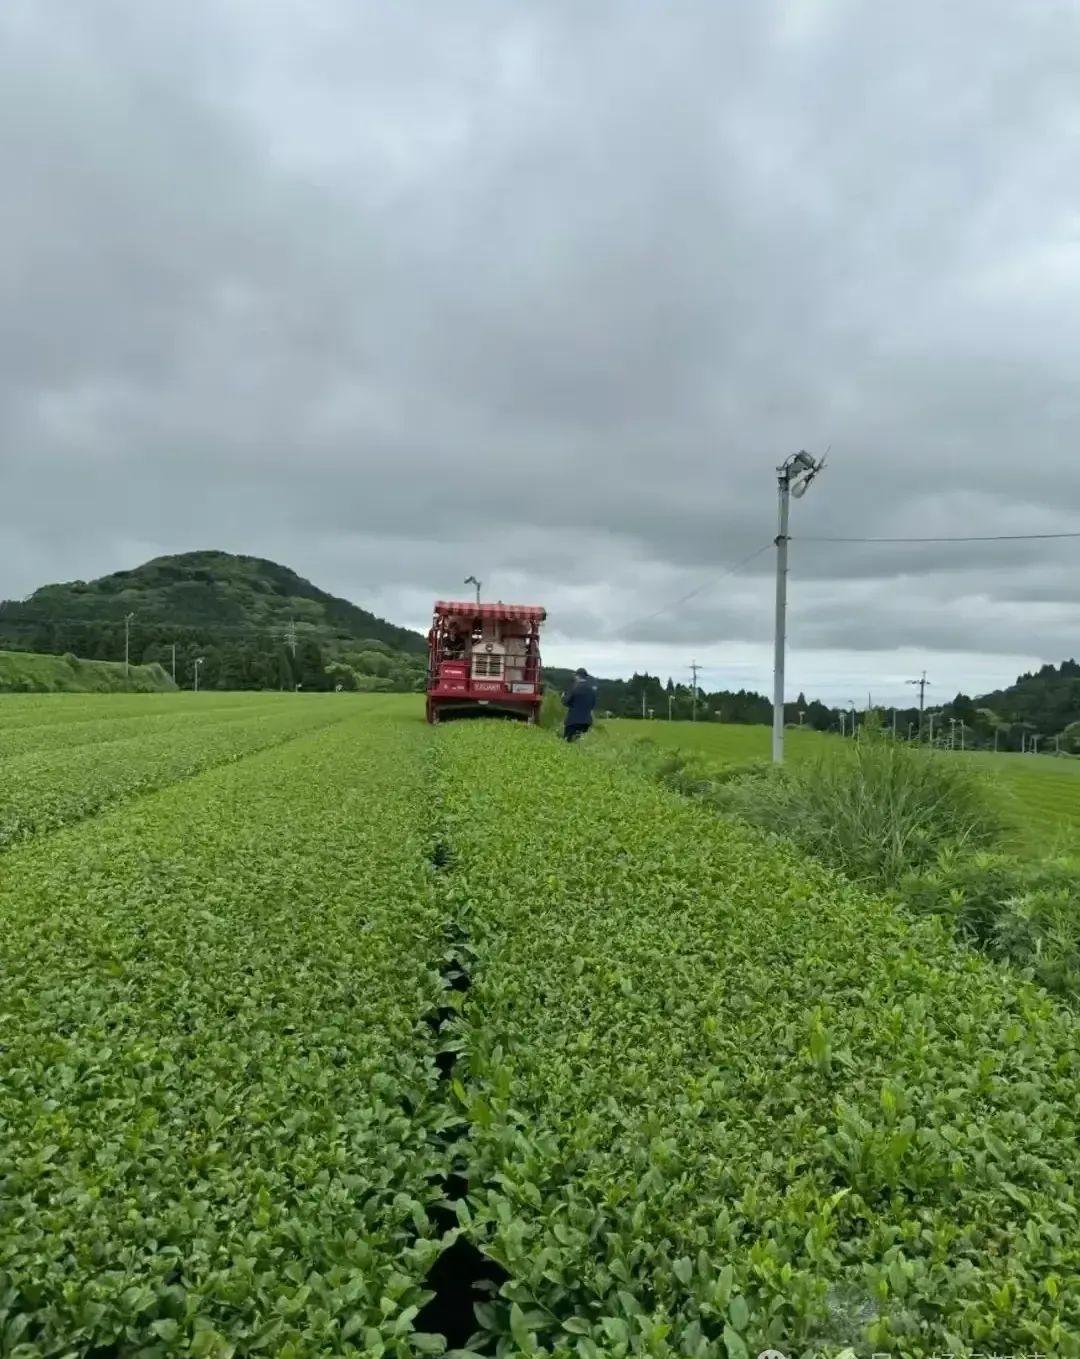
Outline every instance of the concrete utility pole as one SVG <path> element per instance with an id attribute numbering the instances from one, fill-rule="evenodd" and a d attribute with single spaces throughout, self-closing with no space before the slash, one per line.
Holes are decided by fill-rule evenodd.
<path id="1" fill-rule="evenodd" d="M 642 719 L 646 719 L 646 692 L 643 685 L 642 695 L 641 710 Z"/>
<path id="2" fill-rule="evenodd" d="M 481 600 L 481 584 L 483 583 L 474 576 L 471 575 L 462 583 L 474 585 L 476 594 L 476 603 L 479 607 Z"/>
<path id="3" fill-rule="evenodd" d="M 204 657 L 197 657 L 194 662 L 194 692 L 198 693 L 199 689 L 200 671 L 201 667 L 204 663 Z"/>
<path id="4" fill-rule="evenodd" d="M 998 753 L 1000 728 L 996 727 L 994 729 L 994 745 L 993 747 L 994 753 Z"/>
<path id="5" fill-rule="evenodd" d="M 914 723 L 909 721 L 908 726 L 908 738 L 909 743 L 912 739 L 914 728 Z"/>
<path id="6" fill-rule="evenodd" d="M 295 660 L 297 644 L 297 638 L 295 621 L 290 618 L 286 633 L 286 644 L 289 648 L 293 658 Z"/>
<path id="7" fill-rule="evenodd" d="M 932 683 L 926 679 L 926 671 L 924 670 L 920 679 L 913 679 L 906 682 L 907 684 L 917 686 L 920 692 L 919 705 L 919 735 L 921 740 L 922 735 L 923 721 L 923 716 L 925 704 L 925 689 Z"/>
<path id="8" fill-rule="evenodd" d="M 966 749 L 965 742 L 965 724 L 963 719 L 959 719 L 960 732 L 961 738 L 961 750 L 962 752 Z"/>
<path id="9" fill-rule="evenodd" d="M 802 727 L 804 722 L 805 710 L 801 709 L 798 712 L 799 722 L 799 726 Z"/>
<path id="10" fill-rule="evenodd" d="M 134 612 L 129 612 L 125 617 L 125 678 L 129 676 L 130 661 L 129 663 L 130 651 L 130 628 L 131 622 L 134 616 Z"/>
<path id="11" fill-rule="evenodd" d="M 815 476 L 824 468 L 825 458 L 816 459 L 803 449 L 786 459 L 778 468 L 778 531 L 775 541 L 777 550 L 776 565 L 776 583 L 772 760 L 778 764 L 783 762 L 784 741 L 785 655 L 790 498 L 802 498 Z"/>
<path id="12" fill-rule="evenodd" d="M 1032 753 L 1036 755 L 1038 754 L 1038 742 L 1042 739 L 1040 734 L 1033 734 L 1031 738 L 1032 744 Z"/>
<path id="13" fill-rule="evenodd" d="M 674 695 L 669 693 L 667 697 L 668 711 L 668 717 L 669 723 L 672 719 L 673 703 Z"/>
<path id="14" fill-rule="evenodd" d="M 843 739 L 846 734 L 846 712 L 842 708 L 839 712 L 840 724 L 840 732 Z"/>
<path id="15" fill-rule="evenodd" d="M 849 700 L 849 705 L 851 721 L 851 736 L 855 737 L 857 728 L 856 713 L 856 709 L 854 700 Z"/>
<path id="16" fill-rule="evenodd" d="M 956 720 L 953 716 L 949 718 L 950 728 L 950 737 L 949 746 L 950 750 L 955 749 L 955 736 Z"/>
<path id="17" fill-rule="evenodd" d="M 935 713 L 931 711 L 928 715 L 929 729 L 929 743 L 932 747 L 934 743 L 934 738 L 933 729 Z"/>
<path id="18" fill-rule="evenodd" d="M 696 722 L 696 718 L 698 697 L 698 672 L 701 667 L 696 661 L 691 663 L 690 668 L 692 675 L 692 721 Z"/>
<path id="19" fill-rule="evenodd" d="M 176 684 L 176 644 L 174 641 L 171 645 L 171 670 L 173 683 Z"/>
<path id="20" fill-rule="evenodd" d="M 895 706 L 892 711 L 892 721 L 891 725 L 892 731 L 892 737 L 895 742 L 897 735 L 897 711 Z"/>

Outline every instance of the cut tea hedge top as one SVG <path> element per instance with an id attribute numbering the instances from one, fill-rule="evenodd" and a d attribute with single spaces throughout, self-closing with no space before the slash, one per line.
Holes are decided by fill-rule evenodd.
<path id="1" fill-rule="evenodd" d="M 469 907 L 476 961 L 462 1028 L 469 1074 L 458 1086 L 473 1127 L 467 1227 L 512 1274 L 515 1308 L 493 1307 L 485 1317 L 519 1351 L 740 1356 L 770 1345 L 787 1353 L 852 1346 L 913 1356 L 987 1348 L 1080 1354 L 1080 1229 L 1077 1194 L 1080 1063 L 1076 1024 L 1036 989 L 957 947 L 934 925 L 914 925 L 878 902 L 664 791 L 522 734 L 482 729 L 445 733 L 446 814 L 455 851 L 455 888 Z"/>

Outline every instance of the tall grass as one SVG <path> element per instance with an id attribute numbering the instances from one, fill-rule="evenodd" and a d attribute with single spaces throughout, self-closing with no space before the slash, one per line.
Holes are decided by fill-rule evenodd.
<path id="1" fill-rule="evenodd" d="M 870 726 L 860 738 L 809 763 L 777 770 L 759 769 L 728 779 L 711 794 L 715 803 L 752 823 L 784 835 L 852 877 L 891 886 L 907 873 L 933 863 L 944 849 L 977 849 L 995 844 L 1004 832 L 1004 821 L 990 786 L 979 774 L 959 761 L 896 741 Z"/>
<path id="2" fill-rule="evenodd" d="M 681 793 L 705 798 L 719 810 L 795 841 L 801 848 L 856 879 L 891 887 L 906 874 L 934 864 L 943 850 L 977 850 L 998 844 L 1008 825 L 995 789 L 970 764 L 894 740 L 869 723 L 859 741 L 833 744 L 826 754 L 794 766 L 776 767 L 762 761 L 711 768 L 700 754 L 659 749 L 646 740 L 603 753 L 658 778 Z"/>
<path id="3" fill-rule="evenodd" d="M 933 862 L 944 848 L 987 848 L 1001 838 L 1005 826 L 987 783 L 966 765 L 864 728 L 863 737 L 807 764 L 729 779 L 716 790 L 716 802 L 756 825 L 781 833 L 851 876 L 891 885 L 908 872 Z"/>

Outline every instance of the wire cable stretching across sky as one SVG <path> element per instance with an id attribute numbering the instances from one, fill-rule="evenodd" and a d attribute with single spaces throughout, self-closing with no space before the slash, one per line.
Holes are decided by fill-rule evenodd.
<path id="1" fill-rule="evenodd" d="M 985 535 L 961 535 L 914 537 L 842 537 L 803 535 L 792 535 L 792 541 L 822 543 L 884 544 L 923 543 L 1018 541 L 1060 539 L 1080 539 L 1080 531 L 1065 532 Z"/>
<path id="2" fill-rule="evenodd" d="M 908 537 L 863 537 L 800 535 L 790 535 L 790 541 L 804 543 L 864 544 L 917 544 L 1080 539 L 1080 531 L 983 535 L 920 536 Z M 615 630 L 616 635 L 671 612 L 743 567 L 775 546 L 775 540 L 770 540 L 714 577 L 691 590 L 681 597 L 650 613 L 631 620 Z"/>
<path id="3" fill-rule="evenodd" d="M 681 597 L 648 614 L 633 619 L 621 625 L 615 631 L 616 635 L 668 613 L 679 607 L 720 581 L 733 574 L 747 564 L 775 546 L 775 540 L 769 540 L 738 561 L 729 566 L 719 574 L 691 590 Z"/>

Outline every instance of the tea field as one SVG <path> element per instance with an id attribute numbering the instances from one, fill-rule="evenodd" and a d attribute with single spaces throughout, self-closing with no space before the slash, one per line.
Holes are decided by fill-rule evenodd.
<path id="1" fill-rule="evenodd" d="M 963 760 L 972 768 L 985 774 L 997 789 L 1007 816 L 1017 826 L 1009 847 L 1030 856 L 1076 848 L 1080 840 L 1080 759 L 983 752 L 956 753 L 940 757 Z M 603 735 L 624 743 L 645 738 L 663 748 L 694 752 L 719 766 L 747 760 L 769 760 L 771 749 L 771 729 L 763 726 L 654 721 L 607 720 L 600 725 Z M 825 755 L 839 746 L 840 738 L 808 730 L 789 729 L 786 734 L 786 757 L 795 762 Z"/>
<path id="2" fill-rule="evenodd" d="M 461 1354 L 740 1359 L 770 1347 L 787 1355 L 1080 1354 L 1080 1024 L 1033 984 L 954 944 L 936 920 L 918 921 L 699 805 L 536 730 L 482 722 L 426 728 L 413 697 L 165 694 L 0 699 L 0 1355 L 14 1359 Z"/>

